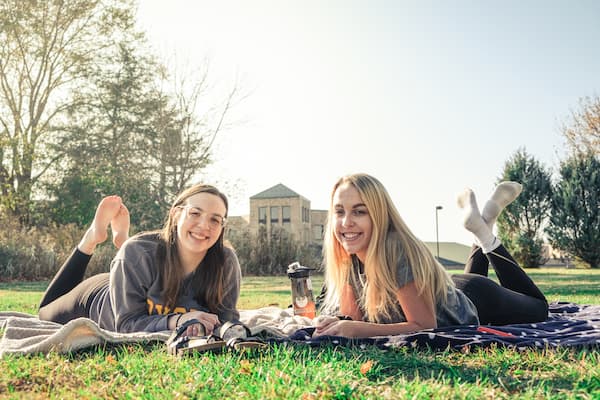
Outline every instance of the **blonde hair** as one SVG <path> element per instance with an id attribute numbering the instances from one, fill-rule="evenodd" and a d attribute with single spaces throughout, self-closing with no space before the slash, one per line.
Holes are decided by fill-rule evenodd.
<path id="1" fill-rule="evenodd" d="M 324 240 L 325 274 L 327 292 L 324 309 L 330 309 L 340 304 L 342 289 L 351 281 L 352 258 L 343 248 L 335 236 L 335 216 L 333 198 L 337 189 L 342 185 L 350 184 L 357 190 L 369 213 L 373 226 L 364 264 L 364 272 L 366 276 L 365 290 L 357 300 L 369 321 L 378 322 L 390 318 L 397 307 L 397 271 L 399 263 L 406 263 L 412 272 L 419 295 L 424 295 L 435 312 L 436 303 L 445 304 L 449 287 L 454 285 L 449 276 L 422 241 L 416 238 L 400 216 L 384 186 L 375 178 L 366 174 L 355 174 L 341 177 L 332 189 L 328 220 Z"/>

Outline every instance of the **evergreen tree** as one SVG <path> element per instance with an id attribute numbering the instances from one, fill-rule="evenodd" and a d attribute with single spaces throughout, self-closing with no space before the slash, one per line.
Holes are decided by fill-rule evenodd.
<path id="1" fill-rule="evenodd" d="M 195 75 L 185 86 L 186 91 L 179 87 L 163 66 L 146 50 L 143 35 L 130 31 L 112 53 L 107 52 L 102 64 L 97 65 L 89 76 L 89 85 L 79 89 L 75 96 L 82 105 L 76 112 L 71 113 L 64 129 L 70 131 L 69 139 L 58 144 L 68 156 L 62 162 L 62 175 L 47 187 L 55 200 L 53 211 L 58 222 L 65 223 L 70 208 L 73 221 L 87 225 L 90 220 L 90 199 L 95 199 L 95 203 L 108 194 L 119 194 L 131 210 L 131 221 L 136 231 L 154 229 L 162 225 L 165 208 L 169 207 L 174 197 L 192 182 L 211 161 L 213 139 L 221 128 L 236 90 L 231 90 L 222 106 L 209 107 L 207 103 L 200 103 L 199 98 L 209 94 L 206 73 L 199 78 Z M 168 90 L 170 84 L 174 89 Z"/>
<path id="2" fill-rule="evenodd" d="M 146 170 L 155 166 L 143 150 L 145 139 L 153 129 L 149 118 L 160 106 L 160 99 L 153 95 L 152 88 L 156 63 L 151 56 L 143 53 L 143 42 L 138 34 L 132 32 L 111 52 L 107 52 L 102 64 L 97 65 L 90 71 L 88 84 L 74 92 L 74 96 L 81 105 L 76 112 L 71 113 L 62 129 L 70 132 L 67 139 L 59 144 L 67 156 L 61 162 L 63 169 L 60 177 L 46 187 L 54 200 L 52 212 L 55 220 L 60 223 L 75 222 L 85 227 L 93 218 L 95 206 L 104 195 L 119 194 L 131 210 L 132 224 L 138 230 L 154 229 L 160 226 L 163 217 L 162 204 L 158 204 L 151 188 L 152 175 Z"/>
<path id="3" fill-rule="evenodd" d="M 498 234 L 504 245 L 521 265 L 525 267 L 538 267 L 547 261 L 543 255 L 543 226 L 546 221 L 551 208 L 551 197 L 552 191 L 551 174 L 542 164 L 524 150 L 520 149 L 505 163 L 503 173 L 499 181 L 515 181 L 523 184 L 523 190 L 519 197 L 507 207 L 497 220 Z"/>
<path id="4" fill-rule="evenodd" d="M 575 155 L 563 162 L 560 169 L 560 179 L 554 187 L 554 193 L 552 197 L 552 208 L 549 225 L 546 230 L 553 246 L 569 253 L 594 268 L 598 268 L 600 264 L 600 161 L 597 156 L 591 153 Z"/>

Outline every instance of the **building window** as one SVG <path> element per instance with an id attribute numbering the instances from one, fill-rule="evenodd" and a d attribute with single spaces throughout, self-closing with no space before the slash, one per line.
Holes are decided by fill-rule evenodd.
<path id="1" fill-rule="evenodd" d="M 282 223 L 285 224 L 290 224 L 291 222 L 291 207 L 289 206 L 283 206 L 282 209 Z"/>
<path id="2" fill-rule="evenodd" d="M 265 207 L 259 207 L 258 210 L 258 223 L 261 224 L 266 224 L 266 220 L 267 208 Z"/>
<path id="3" fill-rule="evenodd" d="M 279 223 L 279 219 L 280 207 L 278 206 L 274 207 L 270 207 L 271 224 L 277 224 Z"/>
<path id="4" fill-rule="evenodd" d="M 302 207 L 302 222 L 310 222 L 309 219 L 309 209 L 305 207 Z"/>
<path id="5" fill-rule="evenodd" d="M 316 240 L 323 240 L 324 236 L 324 226 L 322 225 L 313 225 L 313 238 Z"/>

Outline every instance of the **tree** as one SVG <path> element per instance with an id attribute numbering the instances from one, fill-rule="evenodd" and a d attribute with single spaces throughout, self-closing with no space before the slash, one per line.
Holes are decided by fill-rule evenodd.
<path id="1" fill-rule="evenodd" d="M 587 97 L 580 99 L 580 111 L 571 111 L 571 124 L 564 124 L 561 129 L 571 149 L 575 153 L 580 153 L 584 154 L 589 153 L 600 155 L 600 97 Z"/>
<path id="2" fill-rule="evenodd" d="M 591 268 L 600 268 L 600 161 L 597 154 L 590 153 L 584 154 L 575 154 L 561 164 L 560 173 L 560 179 L 555 186 L 552 201 L 552 211 L 550 215 L 550 223 L 546 230 L 553 246 L 565 251 L 579 259 L 589 264 Z"/>
<path id="3" fill-rule="evenodd" d="M 62 175 L 46 186 L 55 200 L 53 210 L 57 222 L 75 222 L 86 225 L 91 219 L 89 201 L 96 203 L 105 195 L 118 193 L 134 211 L 131 223 L 140 229 L 156 228 L 162 221 L 162 211 L 151 189 L 152 176 L 146 173 L 156 166 L 148 158 L 145 149 L 146 138 L 153 129 L 150 120 L 159 108 L 161 99 L 157 99 L 152 89 L 157 64 L 152 56 L 144 53 L 142 36 L 133 32 L 123 38 L 112 53 L 106 52 L 103 62 L 90 69 L 88 84 L 73 92 L 73 96 L 81 106 L 70 113 L 62 129 L 70 134 L 57 144 L 67 156 L 61 161 Z M 63 220 L 67 210 L 71 210 L 74 220 Z"/>
<path id="4" fill-rule="evenodd" d="M 146 152 L 145 159 L 153 161 L 145 164 L 148 175 L 153 177 L 153 190 L 157 197 L 157 201 L 165 206 L 169 204 L 176 194 L 183 190 L 211 161 L 213 146 L 216 137 L 226 126 L 226 118 L 236 102 L 241 100 L 237 82 L 226 92 L 221 101 L 214 101 L 214 93 L 208 83 L 208 63 L 202 67 L 180 73 L 176 69 L 170 74 L 163 65 L 154 91 L 157 102 L 156 110 L 149 117 L 152 131 L 147 137 L 147 144 L 141 148 Z"/>
<path id="5" fill-rule="evenodd" d="M 131 210 L 131 221 L 134 231 L 156 229 L 160 227 L 164 219 L 164 208 L 159 207 L 149 191 L 150 183 L 147 178 L 141 175 L 124 175 L 117 182 L 111 174 L 106 174 L 96 169 L 87 171 L 72 171 L 61 179 L 59 184 L 49 187 L 49 193 L 53 194 L 54 200 L 50 202 L 43 216 L 50 219 L 35 219 L 36 224 L 43 225 L 52 222 L 60 224 L 74 223 L 81 227 L 87 226 L 93 219 L 96 207 L 102 197 L 112 194 L 119 194 Z M 41 205 L 37 205 L 36 210 L 44 210 Z M 39 212 L 35 212 L 34 218 L 38 217 Z"/>
<path id="6" fill-rule="evenodd" d="M 110 36 L 120 29 L 131 25 L 133 8 L 129 0 L 102 1 L 98 0 L 58 0 L 54 1 L 6 0 L 0 3 L 0 188 L 3 206 L 14 214 L 19 213 L 22 221 L 27 223 L 30 198 L 35 184 L 62 156 L 61 152 L 52 152 L 50 146 L 63 133 L 55 129 L 55 123 L 64 118 L 65 113 L 78 106 L 69 95 L 70 90 L 82 84 L 86 70 L 92 65 L 102 50 L 111 45 Z"/>
<path id="7" fill-rule="evenodd" d="M 65 215 L 64 208 L 69 206 L 78 217 L 78 221 L 88 221 L 90 197 L 98 202 L 101 196 L 117 192 L 134 211 L 131 223 L 139 229 L 153 229 L 162 223 L 164 210 L 178 193 L 191 182 L 195 175 L 209 164 L 214 139 L 221 129 L 236 93 L 236 87 L 228 93 L 223 104 L 209 106 L 200 102 L 201 97 L 208 96 L 208 71 L 188 79 L 177 80 L 146 48 L 143 35 L 132 32 L 121 39 L 116 51 L 105 56 L 102 64 L 92 69 L 89 85 L 78 90 L 75 95 L 81 106 L 70 115 L 64 130 L 72 133 L 59 146 L 66 151 L 68 156 L 63 162 L 65 174 L 56 184 L 49 186 L 56 200 L 54 210 L 57 217 Z"/>
<path id="8" fill-rule="evenodd" d="M 537 267 L 546 262 L 542 254 L 543 246 L 543 227 L 551 208 L 551 197 L 552 193 L 551 174 L 532 156 L 527 153 L 524 149 L 520 149 L 505 163 L 503 173 L 499 181 L 506 180 L 515 181 L 523 184 L 523 190 L 519 197 L 509 205 L 499 217 L 497 223 L 499 236 L 506 247 L 521 265 L 531 267 Z"/>

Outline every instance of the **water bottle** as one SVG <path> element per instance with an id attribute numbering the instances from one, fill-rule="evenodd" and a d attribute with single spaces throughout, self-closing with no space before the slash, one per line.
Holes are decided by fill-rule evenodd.
<path id="1" fill-rule="evenodd" d="M 291 281 L 292 302 L 294 313 L 294 315 L 300 315 L 311 319 L 316 317 L 316 308 L 312 290 L 312 284 L 310 276 L 311 272 L 315 269 L 300 265 L 297 261 L 288 266 L 287 274 Z"/>

